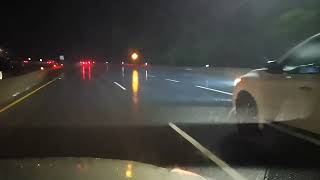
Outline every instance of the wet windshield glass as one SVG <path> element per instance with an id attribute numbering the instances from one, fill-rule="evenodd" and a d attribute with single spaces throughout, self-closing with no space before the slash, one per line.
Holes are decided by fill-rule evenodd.
<path id="1" fill-rule="evenodd" d="M 154 179 L 165 179 L 166 173 L 181 174 L 196 178 L 241 180 L 320 179 L 320 138 L 320 24 L 320 0 L 202 0 L 128 0 L 92 1 L 59 0 L 55 1 L 1 1 L 0 65 L 0 176 L 9 179 L 23 179 L 45 173 L 61 175 L 61 179 L 73 179 L 82 172 L 96 180 L 94 173 L 108 179 L 125 178 L 143 179 L 141 175 L 153 175 Z M 149 174 L 143 171 L 142 163 L 162 167 Z M 118 166 L 111 170 L 99 171 L 111 168 L 113 163 Z"/>

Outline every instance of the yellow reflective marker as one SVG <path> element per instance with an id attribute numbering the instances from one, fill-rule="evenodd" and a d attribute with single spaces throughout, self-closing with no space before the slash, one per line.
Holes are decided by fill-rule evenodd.
<path id="1" fill-rule="evenodd" d="M 11 107 L 22 101 L 38 91 L 43 88 L 47 86 L 57 80 L 57 79 L 58 78 L 54 79 L 41 86 L 33 91 L 20 98 L 13 102 L 9 104 L 3 108 L 0 109 L 0 113 L 4 112 L 5 111 Z"/>

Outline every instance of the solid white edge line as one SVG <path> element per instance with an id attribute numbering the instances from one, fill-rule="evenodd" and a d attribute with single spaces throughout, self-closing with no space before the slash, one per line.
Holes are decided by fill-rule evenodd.
<path id="1" fill-rule="evenodd" d="M 194 86 L 199 88 L 208 90 L 220 93 L 228 95 L 232 95 L 230 96 L 234 95 L 232 93 L 219 90 L 205 87 L 196 85 L 197 86 Z"/>
<path id="2" fill-rule="evenodd" d="M 165 79 L 165 80 L 178 83 L 179 82 L 181 82 L 176 80 L 170 79 Z"/>
<path id="3" fill-rule="evenodd" d="M 286 133 L 290 135 L 301 139 L 309 142 L 314 144 L 318 146 L 320 146 L 320 140 L 311 137 L 297 132 L 295 132 L 289 129 L 275 124 L 269 123 L 267 125 L 275 129 L 284 133 Z"/>
<path id="4" fill-rule="evenodd" d="M 115 84 L 121 88 L 121 89 L 125 90 L 127 89 L 118 83 L 116 82 L 113 83 Z"/>
<path id="5" fill-rule="evenodd" d="M 238 173 L 238 172 L 225 162 L 219 158 L 203 146 L 193 138 L 189 135 L 174 124 L 171 122 L 170 121 L 169 126 L 195 147 L 205 156 L 211 160 L 216 164 L 234 179 L 237 180 L 247 180 L 243 176 Z"/>
<path id="6" fill-rule="evenodd" d="M 157 76 L 151 75 L 147 75 L 150 77 L 155 77 Z"/>

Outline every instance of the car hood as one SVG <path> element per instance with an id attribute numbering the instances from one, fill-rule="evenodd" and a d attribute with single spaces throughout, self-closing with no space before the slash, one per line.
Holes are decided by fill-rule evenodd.
<path id="1" fill-rule="evenodd" d="M 167 169 L 148 164 L 130 161 L 106 159 L 92 158 L 47 158 L 43 159 L 34 159 L 12 160 L 0 160 L 0 179 L 5 180 L 10 180 L 12 179 L 17 180 L 21 179 L 26 180 L 44 180 L 42 179 L 51 180 L 86 180 L 90 179 L 99 180 L 104 180 L 108 179 L 113 180 L 131 179 L 148 180 L 176 180 L 180 179 L 193 180 L 203 180 L 206 179 L 197 174 L 179 169 Z"/>

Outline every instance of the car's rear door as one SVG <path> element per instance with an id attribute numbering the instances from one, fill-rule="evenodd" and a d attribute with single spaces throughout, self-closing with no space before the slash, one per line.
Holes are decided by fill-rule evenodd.
<path id="1" fill-rule="evenodd" d="M 320 107 L 319 109 L 320 101 L 320 37 L 315 37 L 294 51 L 282 62 L 283 68 L 284 73 L 288 79 L 290 84 L 290 89 L 287 90 L 288 96 L 282 104 L 280 112 L 277 117 L 277 119 L 284 121 L 286 124 L 309 131 L 315 133 L 320 133 L 320 124 L 318 119 L 320 114 Z"/>

